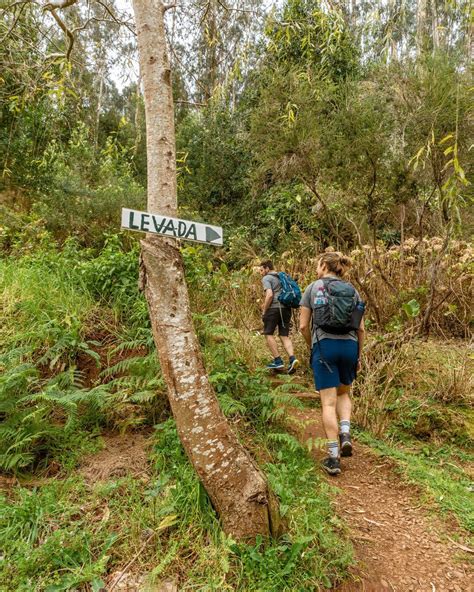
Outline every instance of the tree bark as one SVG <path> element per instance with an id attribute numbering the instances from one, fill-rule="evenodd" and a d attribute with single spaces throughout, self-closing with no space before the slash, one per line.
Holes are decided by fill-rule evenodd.
<path id="1" fill-rule="evenodd" d="M 418 0 L 417 4 L 416 25 L 416 41 L 417 51 L 418 57 L 421 57 L 426 49 L 427 25 L 427 8 L 428 0 Z"/>
<path id="2" fill-rule="evenodd" d="M 440 37 L 439 24 L 438 13 L 437 0 L 432 0 L 431 6 L 432 36 L 433 54 L 439 49 L 440 45 Z"/>
<path id="3" fill-rule="evenodd" d="M 239 540 L 253 540 L 258 533 L 266 536 L 279 533 L 280 523 L 276 500 L 269 489 L 266 479 L 239 442 L 222 413 L 207 376 L 193 326 L 182 258 L 175 240 L 148 235 L 142 242 L 142 256 L 141 277 L 149 309 L 153 332 L 163 374 L 166 381 L 171 407 L 182 443 L 220 518 L 225 531 Z M 147 140 L 148 211 L 170 216 L 176 215 L 177 209 L 174 116 L 170 70 L 164 27 L 164 8 L 160 0 L 133 0 L 138 42 L 141 76 L 143 83 L 145 105 Z"/>

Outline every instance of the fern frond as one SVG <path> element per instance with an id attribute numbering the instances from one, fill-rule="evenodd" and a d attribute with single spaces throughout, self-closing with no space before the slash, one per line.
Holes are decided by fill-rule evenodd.
<path id="1" fill-rule="evenodd" d="M 242 402 L 235 399 L 227 394 L 223 393 L 218 396 L 219 403 L 222 411 L 226 416 L 230 416 L 238 414 L 245 414 L 247 410 L 246 405 Z"/>
<path id="2" fill-rule="evenodd" d="M 136 356 L 124 359 L 105 369 L 99 374 L 100 378 L 108 378 L 115 375 L 128 373 L 142 375 L 149 375 L 152 373 L 158 373 L 159 369 L 158 361 L 153 353 L 142 356 Z"/>
<path id="3" fill-rule="evenodd" d="M 304 407 L 303 403 L 296 397 L 291 394 L 281 393 L 272 393 L 272 397 L 275 404 L 281 406 L 292 407 L 300 409 Z"/>
<path id="4" fill-rule="evenodd" d="M 40 438 L 47 433 L 45 429 L 42 431 L 32 432 L 34 433 L 23 431 L 24 432 L 18 431 L 15 435 L 15 441 L 9 446 L 5 452 L 5 455 L 11 454 L 15 450 L 31 445 L 31 443 Z"/>
<path id="5" fill-rule="evenodd" d="M 144 403 L 148 403 L 159 397 L 163 397 L 164 395 L 163 393 L 155 390 L 145 390 L 136 392 L 131 396 L 129 400 L 134 403 L 140 404 Z"/>
<path id="6" fill-rule="evenodd" d="M 138 390 L 142 389 L 151 390 L 163 390 L 165 386 L 164 379 L 161 377 L 150 378 L 138 376 L 125 376 L 116 378 L 107 383 L 109 388 L 126 390 Z"/>
<path id="7" fill-rule="evenodd" d="M 8 395 L 16 394 L 17 391 L 26 390 L 35 382 L 39 375 L 38 369 L 32 363 L 24 363 L 11 368 L 0 377 L 0 397 Z"/>
<path id="8" fill-rule="evenodd" d="M 5 349 L 7 350 L 0 354 L 0 365 L 4 365 L 8 367 L 16 366 L 23 362 L 24 359 L 32 356 L 33 348 L 29 345 L 24 345 Z"/>
<path id="9" fill-rule="evenodd" d="M 301 449 L 302 447 L 298 440 L 293 436 L 287 433 L 268 433 L 267 438 L 271 441 L 288 447 L 291 451 L 295 452 Z"/>
<path id="10" fill-rule="evenodd" d="M 273 393 L 277 393 L 277 394 L 281 393 L 298 392 L 306 392 L 308 389 L 308 387 L 298 383 L 292 382 L 290 378 L 288 381 L 278 385 L 273 389 Z"/>
<path id="11" fill-rule="evenodd" d="M 145 348 L 148 350 L 154 347 L 154 343 L 152 335 L 150 331 L 150 336 L 140 337 L 126 341 L 122 341 L 109 351 L 111 356 L 124 352 L 132 351 L 138 349 Z"/>
<path id="12" fill-rule="evenodd" d="M 107 385 L 99 385 L 90 389 L 79 389 L 68 393 L 68 399 L 76 405 L 83 404 L 87 404 L 98 410 L 102 409 L 105 405 L 107 400 L 110 395 L 110 392 Z"/>
<path id="13" fill-rule="evenodd" d="M 28 466 L 33 462 L 34 458 L 33 453 L 29 452 L 19 452 L 21 453 L 7 454 L 0 454 L 0 469 L 6 471 L 10 471 L 24 467 Z"/>

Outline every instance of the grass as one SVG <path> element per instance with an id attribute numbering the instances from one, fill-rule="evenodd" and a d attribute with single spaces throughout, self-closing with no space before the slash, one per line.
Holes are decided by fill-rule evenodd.
<path id="1" fill-rule="evenodd" d="M 211 380 L 225 412 L 266 473 L 281 502 L 281 511 L 288 523 L 287 535 L 277 541 L 259 540 L 252 546 L 238 544 L 223 533 L 207 496 L 183 451 L 172 420 L 163 420 L 163 411 L 156 411 L 156 396 L 162 397 L 163 384 L 154 355 L 144 303 L 129 275 L 135 254 L 123 254 L 114 243 L 98 255 L 78 251 L 71 243 L 64 251 L 44 250 L 15 261 L 8 259 L 0 262 L 2 289 L 1 306 L 6 318 L 1 330 L 7 346 L 0 354 L 4 372 L 0 386 L 4 417 L 2 429 L 8 428 L 11 438 L 3 450 L 7 468 L 17 473 L 28 487 L 15 486 L 0 501 L 0 544 L 4 556 L 0 564 L 0 589 L 7 591 L 99 590 L 111 574 L 137 555 L 132 572 L 146 574 L 150 584 L 165 577 L 178 577 L 181 589 L 263 591 L 317 590 L 343 579 L 352 560 L 351 547 L 342 524 L 336 519 L 331 502 L 334 491 L 325 484 L 304 448 L 276 427 L 291 397 L 283 387 L 275 395 L 262 372 L 253 373 L 247 364 L 254 342 L 242 343 L 239 332 L 215 321 L 220 317 L 208 309 L 194 316 Z M 142 422 L 158 421 L 148 479 L 122 478 L 92 485 L 74 472 L 80 457 L 97 446 L 97 432 L 106 424 L 125 430 Z M 90 341 L 91 330 L 109 331 L 112 317 L 114 334 L 107 356 L 97 356 L 98 345 Z M 78 360 L 84 357 L 101 364 L 94 384 L 85 386 Z M 55 480 L 45 477 L 54 464 L 60 470 Z M 36 475 L 42 475 L 41 486 L 33 486 Z"/>
<path id="2" fill-rule="evenodd" d="M 0 260 L 0 284 L 3 288 L 0 306 L 4 320 L 1 332 L 2 342 L 5 346 L 14 347 L 20 344 L 31 348 L 31 352 L 39 354 L 49 347 L 56 346 L 51 358 L 43 361 L 55 364 L 64 350 L 74 355 L 74 350 L 80 348 L 82 344 L 81 334 L 85 331 L 87 317 L 91 315 L 95 307 L 95 303 L 86 290 L 82 290 L 70 281 L 68 274 L 58 270 L 53 271 L 41 265 L 22 265 L 17 262 Z"/>
<path id="3" fill-rule="evenodd" d="M 352 559 L 351 546 L 343 526 L 334 516 L 330 500 L 335 491 L 324 482 L 305 450 L 289 437 L 286 445 L 281 439 L 277 445 L 267 434 L 259 435 L 259 444 L 273 460 L 264 466 L 272 486 L 281 499 L 282 513 L 288 521 L 288 533 L 278 541 L 259 540 L 252 546 L 238 544 L 223 534 L 208 498 L 187 459 L 180 443 L 173 419 L 157 426 L 154 448 L 150 458 L 150 479 L 124 478 L 97 484 L 92 488 L 76 475 L 62 481 L 55 480 L 39 488 L 14 487 L 10 499 L 0 499 L 0 542 L 4 555 L 0 568 L 0 588 L 6 591 L 56 591 L 89 585 L 92 590 L 102 587 L 108 574 L 121 568 L 132 557 L 140 553 L 132 572 L 148 575 L 150 584 L 165 576 L 176 577 L 180 582 L 180 590 L 239 590 L 247 592 L 317 590 L 343 578 Z M 143 549 L 144 541 L 153 533 L 153 537 Z"/>
<path id="4" fill-rule="evenodd" d="M 348 534 L 331 505 L 337 491 L 326 483 L 304 447 L 280 427 L 285 405 L 296 403 L 289 383 L 272 390 L 261 367 L 267 353 L 261 336 L 255 334 L 260 319 L 252 312 L 258 293 L 248 272 L 229 272 L 224 264 L 214 270 L 204 249 L 192 247 L 184 250 L 195 311 L 194 320 L 209 376 L 224 412 L 253 456 L 262 467 L 280 501 L 280 510 L 287 523 L 287 534 L 278 541 L 257 540 L 253 546 L 238 544 L 222 533 L 216 515 L 183 451 L 174 425 L 162 403 L 164 385 L 154 353 L 145 301 L 136 288 L 136 250 L 124 251 L 112 236 L 101 253 L 82 250 L 70 241 L 62 251 L 49 247 L 17 260 L 0 260 L 2 328 L 0 412 L 10 436 L 2 438 L 2 454 L 11 463 L 6 468 L 19 474 L 34 470 L 33 480 L 57 463 L 60 470 L 55 480 L 44 479 L 41 487 L 15 487 L 0 499 L 0 590 L 100 590 L 110 575 L 136 556 L 131 572 L 145 574 L 150 584 L 168 576 L 178 579 L 180 590 L 263 592 L 323 590 L 343 579 L 353 560 Z M 426 496 L 448 514 L 453 513 L 465 529 L 473 529 L 473 519 L 469 478 L 460 465 L 474 460 L 462 447 L 468 445 L 472 413 L 466 384 L 469 372 L 462 347 L 415 341 L 397 347 L 377 343 L 358 382 L 358 423 L 367 430 L 359 437 L 380 453 L 395 459 L 404 477 L 422 488 Z M 97 435 L 104 425 L 125 431 L 145 424 L 157 426 L 147 479 L 122 478 L 91 485 L 74 472 L 81 455 L 97 446 Z M 94 384 L 85 385 L 79 359 L 99 364 Z M 90 336 L 99 327 L 113 342 L 104 354 Z M 301 360 L 307 354 L 300 338 L 295 341 Z"/>

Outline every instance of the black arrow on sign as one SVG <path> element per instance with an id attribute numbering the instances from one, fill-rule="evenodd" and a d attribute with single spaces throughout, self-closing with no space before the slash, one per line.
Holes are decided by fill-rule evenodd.
<path id="1" fill-rule="evenodd" d="M 206 226 L 206 242 L 211 242 L 221 238 L 221 237 L 215 230 L 210 227 Z"/>

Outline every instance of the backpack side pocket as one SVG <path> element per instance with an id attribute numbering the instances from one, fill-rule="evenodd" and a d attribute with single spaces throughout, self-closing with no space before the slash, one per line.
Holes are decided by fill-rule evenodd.
<path id="1" fill-rule="evenodd" d="M 364 314 L 366 306 L 363 301 L 359 301 L 355 306 L 351 314 L 350 325 L 351 329 L 355 330 L 359 329 L 360 324 Z"/>

